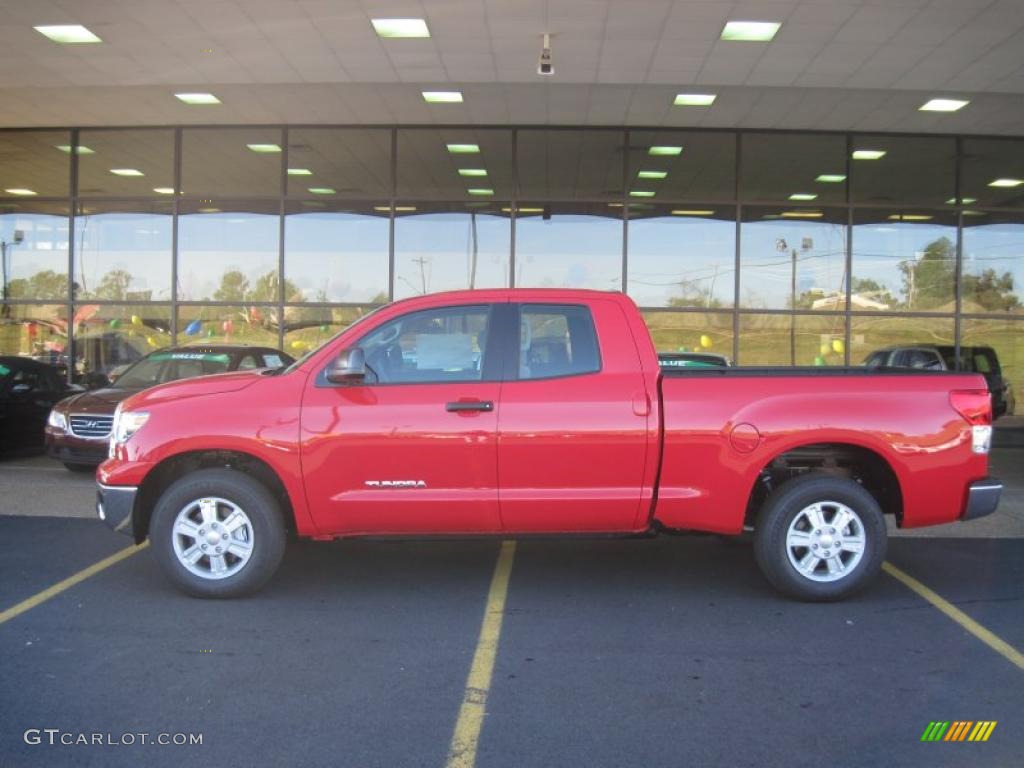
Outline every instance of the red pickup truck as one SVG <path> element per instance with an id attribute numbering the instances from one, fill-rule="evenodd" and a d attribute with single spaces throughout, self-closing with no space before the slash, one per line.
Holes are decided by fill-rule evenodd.
<path id="1" fill-rule="evenodd" d="M 848 368 L 662 368 L 643 318 L 631 300 L 620 294 L 573 290 L 514 289 L 455 292 L 401 300 L 370 313 L 285 370 L 220 374 L 150 388 L 125 400 L 116 413 L 108 460 L 98 469 L 97 514 L 114 528 L 150 542 L 160 566 L 181 589 L 200 597 L 230 597 L 252 592 L 266 582 L 280 564 L 288 530 L 302 537 L 607 534 L 643 536 L 661 532 L 753 533 L 755 556 L 765 576 L 779 591 L 804 600 L 835 600 L 858 590 L 879 570 L 886 550 L 885 514 L 907 528 L 975 518 L 995 511 L 1002 485 L 987 475 L 992 403 L 981 375 L 925 371 Z"/>

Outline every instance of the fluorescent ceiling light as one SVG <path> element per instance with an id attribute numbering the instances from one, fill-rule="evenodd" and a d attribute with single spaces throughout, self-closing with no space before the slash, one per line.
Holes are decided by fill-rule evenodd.
<path id="1" fill-rule="evenodd" d="M 631 190 L 629 193 L 630 196 L 635 197 L 639 197 L 648 198 L 653 197 L 657 194 L 653 191 L 641 190 Z"/>
<path id="2" fill-rule="evenodd" d="M 888 216 L 888 220 L 895 221 L 927 221 L 932 219 L 933 215 L 917 214 L 893 214 Z"/>
<path id="3" fill-rule="evenodd" d="M 684 148 L 680 146 L 651 146 L 648 151 L 648 154 L 654 156 L 677 156 L 681 154 Z"/>
<path id="4" fill-rule="evenodd" d="M 247 144 L 246 146 L 252 151 L 258 153 L 278 153 L 282 151 L 280 146 L 276 144 Z"/>
<path id="5" fill-rule="evenodd" d="M 521 207 L 515 208 L 507 207 L 503 207 L 501 212 L 509 213 L 514 211 L 518 213 L 530 214 L 543 213 L 545 209 L 537 207 Z"/>
<path id="6" fill-rule="evenodd" d="M 103 42 L 102 40 L 85 27 L 81 25 L 44 25 L 33 28 L 52 41 L 64 44 L 95 43 Z"/>
<path id="7" fill-rule="evenodd" d="M 682 216 L 710 216 L 714 214 L 715 210 L 703 209 L 675 209 L 671 211 L 671 215 Z"/>
<path id="8" fill-rule="evenodd" d="M 852 159 L 859 160 L 876 160 L 880 159 L 886 155 L 886 151 L 882 150 L 861 149 L 852 151 Z"/>
<path id="9" fill-rule="evenodd" d="M 307 189 L 311 193 L 324 195 L 335 194 L 336 192 L 335 188 L 325 187 L 311 187 Z"/>
<path id="10" fill-rule="evenodd" d="M 970 103 L 969 101 L 965 100 L 934 98 L 919 107 L 919 111 L 952 112 L 957 111 Z"/>
<path id="11" fill-rule="evenodd" d="M 783 211 L 780 216 L 787 218 L 820 218 L 824 216 L 823 212 L 817 211 Z"/>
<path id="12" fill-rule="evenodd" d="M 676 95 L 674 101 L 674 105 L 679 106 L 709 106 L 713 104 L 716 98 L 716 94 L 687 94 L 681 93 Z"/>
<path id="13" fill-rule="evenodd" d="M 794 193 L 789 195 L 788 199 L 795 201 L 811 201 L 816 199 L 818 195 L 813 193 Z"/>
<path id="14" fill-rule="evenodd" d="M 647 179 L 664 179 L 667 175 L 667 171 L 647 170 L 640 170 L 638 173 L 638 178 Z"/>
<path id="15" fill-rule="evenodd" d="M 174 188 L 170 187 L 157 187 L 152 190 L 159 194 L 174 194 Z"/>
<path id="16" fill-rule="evenodd" d="M 983 216 L 987 215 L 987 212 L 980 211 L 974 210 L 965 210 L 962 212 L 964 216 Z"/>
<path id="17" fill-rule="evenodd" d="M 38 194 L 34 191 L 29 189 L 23 188 L 9 188 L 5 189 L 6 193 L 17 196 L 34 196 Z"/>
<path id="18" fill-rule="evenodd" d="M 75 150 L 75 154 L 84 155 L 95 154 L 95 151 L 88 147 L 80 144 Z M 57 149 L 65 153 L 69 154 L 73 151 L 71 145 L 54 145 Z"/>
<path id="19" fill-rule="evenodd" d="M 846 180 L 846 175 L 842 174 L 820 174 L 814 179 L 818 182 L 825 183 L 840 183 Z"/>
<path id="20" fill-rule="evenodd" d="M 416 206 L 395 206 L 394 209 L 397 212 L 413 212 L 417 210 Z M 374 206 L 374 211 L 385 212 L 390 212 L 392 207 L 385 205 Z"/>
<path id="21" fill-rule="evenodd" d="M 174 94 L 176 98 L 187 104 L 194 105 L 212 105 L 221 103 L 219 99 L 211 93 L 205 92 L 195 92 L 193 93 L 178 93 Z"/>
<path id="22" fill-rule="evenodd" d="M 139 177 L 144 176 L 144 173 L 135 168 L 117 168 L 115 169 L 110 169 L 110 173 L 118 176 L 127 177 Z"/>
<path id="23" fill-rule="evenodd" d="M 957 198 L 951 198 L 946 201 L 946 205 L 947 204 L 953 205 L 960 204 L 966 205 L 975 203 L 977 200 L 976 198 L 968 197 L 964 197 L 959 200 L 959 204 Z"/>
<path id="24" fill-rule="evenodd" d="M 467 190 L 468 194 L 478 196 L 489 196 L 494 194 L 494 190 L 489 188 L 469 188 Z"/>
<path id="25" fill-rule="evenodd" d="M 389 18 L 387 19 L 372 19 L 371 22 L 377 34 L 382 38 L 430 38 L 429 29 L 424 19 L 418 18 Z"/>
<path id="26" fill-rule="evenodd" d="M 475 154 L 480 152 L 480 147 L 476 144 L 446 144 L 446 147 L 449 153 L 458 154 Z"/>
<path id="27" fill-rule="evenodd" d="M 290 176 L 308 176 L 312 175 L 312 171 L 310 169 L 302 168 L 288 168 L 286 173 Z"/>
<path id="28" fill-rule="evenodd" d="M 775 22 L 741 21 L 730 21 L 725 24 L 721 34 L 721 40 L 728 41 L 771 41 L 782 24 Z"/>
<path id="29" fill-rule="evenodd" d="M 987 186 L 1001 188 L 1010 188 L 1019 186 L 1024 184 L 1024 180 L 1015 178 L 999 178 L 990 182 Z"/>
<path id="30" fill-rule="evenodd" d="M 486 169 L 468 168 L 459 168 L 458 171 L 459 175 L 469 177 L 483 177 L 488 175 Z"/>
<path id="31" fill-rule="evenodd" d="M 463 96 L 460 91 L 422 91 L 422 96 L 427 103 L 463 103 Z"/>
<path id="32" fill-rule="evenodd" d="M 209 207 L 205 208 L 199 208 L 198 211 L 200 213 L 216 213 L 221 212 L 221 209 L 214 207 Z"/>

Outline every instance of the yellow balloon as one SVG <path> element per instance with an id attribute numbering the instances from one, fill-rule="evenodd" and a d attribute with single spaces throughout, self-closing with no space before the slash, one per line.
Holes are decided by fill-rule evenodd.
<path id="1" fill-rule="evenodd" d="M 300 351 L 306 349 L 309 345 L 305 342 L 300 340 L 296 340 L 291 342 L 290 346 L 293 350 Z"/>
<path id="2" fill-rule="evenodd" d="M 131 315 L 131 324 L 136 327 L 142 327 L 143 323 L 142 319 L 137 315 Z"/>
<path id="3" fill-rule="evenodd" d="M 839 339 L 832 340 L 831 346 L 833 351 L 837 354 L 843 354 L 845 349 L 845 345 L 843 340 Z"/>
<path id="4" fill-rule="evenodd" d="M 700 340 L 700 346 L 705 349 L 710 349 L 713 344 L 711 337 L 707 335 L 701 335 Z"/>
<path id="5" fill-rule="evenodd" d="M 823 356 L 828 355 L 831 351 L 831 347 L 828 342 L 820 344 L 820 355 Z"/>
<path id="6" fill-rule="evenodd" d="M 159 342 L 157 338 L 153 336 L 147 336 L 146 339 L 148 345 L 155 348 L 159 346 Z"/>

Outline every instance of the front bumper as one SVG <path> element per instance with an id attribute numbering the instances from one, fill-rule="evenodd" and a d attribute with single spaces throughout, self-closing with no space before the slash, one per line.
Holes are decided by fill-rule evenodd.
<path id="1" fill-rule="evenodd" d="M 47 455 L 59 461 L 67 463 L 97 466 L 107 458 L 107 451 L 105 445 L 102 450 L 96 449 L 57 445 L 49 442 L 46 447 Z"/>
<path id="2" fill-rule="evenodd" d="M 961 517 L 962 520 L 972 520 L 994 513 L 998 505 L 1003 487 L 1002 483 L 996 479 L 990 477 L 982 480 L 972 482 L 969 486 L 964 511 Z"/>
<path id="3" fill-rule="evenodd" d="M 137 487 L 127 486 L 108 486 L 98 482 L 97 487 L 96 510 L 98 517 L 114 530 L 134 537 L 132 522 L 135 499 L 138 491 Z"/>

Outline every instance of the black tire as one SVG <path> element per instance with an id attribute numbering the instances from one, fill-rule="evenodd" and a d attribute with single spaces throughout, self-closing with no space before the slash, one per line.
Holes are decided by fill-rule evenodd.
<path id="1" fill-rule="evenodd" d="M 79 464 L 67 462 L 63 462 L 64 467 L 68 470 L 74 473 L 81 474 L 90 473 L 95 474 L 98 465 L 84 464 Z"/>
<path id="2" fill-rule="evenodd" d="M 841 600 L 863 588 L 879 571 L 886 555 L 887 534 L 884 516 L 875 498 L 855 481 L 820 473 L 812 473 L 789 481 L 773 491 L 765 501 L 757 517 L 754 538 L 754 552 L 759 567 L 769 582 L 782 593 L 799 600 L 820 602 Z M 858 517 L 863 531 L 863 552 L 857 562 L 847 558 L 846 563 L 854 563 L 848 572 L 832 581 L 818 581 L 806 575 L 791 561 L 787 538 L 794 520 L 815 504 L 828 502 L 844 505 Z M 810 548 L 794 549 L 794 556 L 811 554 Z M 828 562 L 823 560 L 818 566 L 827 566 L 819 578 L 826 578 Z M 824 513 L 837 508 L 825 504 Z M 815 554 L 826 551 L 818 544 Z M 852 554 L 844 553 L 837 556 L 852 558 Z M 834 543 L 825 529 L 826 540 Z M 817 536 L 813 530 L 807 534 Z"/>
<path id="3" fill-rule="evenodd" d="M 230 469 L 206 469 L 193 472 L 172 483 L 158 499 L 151 518 L 149 534 L 156 559 L 162 570 L 179 589 L 192 596 L 204 598 L 233 598 L 253 593 L 265 584 L 277 570 L 285 551 L 286 533 L 279 503 L 266 487 L 248 475 Z M 224 578 L 215 579 L 194 574 L 181 563 L 175 551 L 173 529 L 179 513 L 189 505 L 207 497 L 217 497 L 238 506 L 247 516 L 252 529 L 251 554 L 237 572 Z"/>

